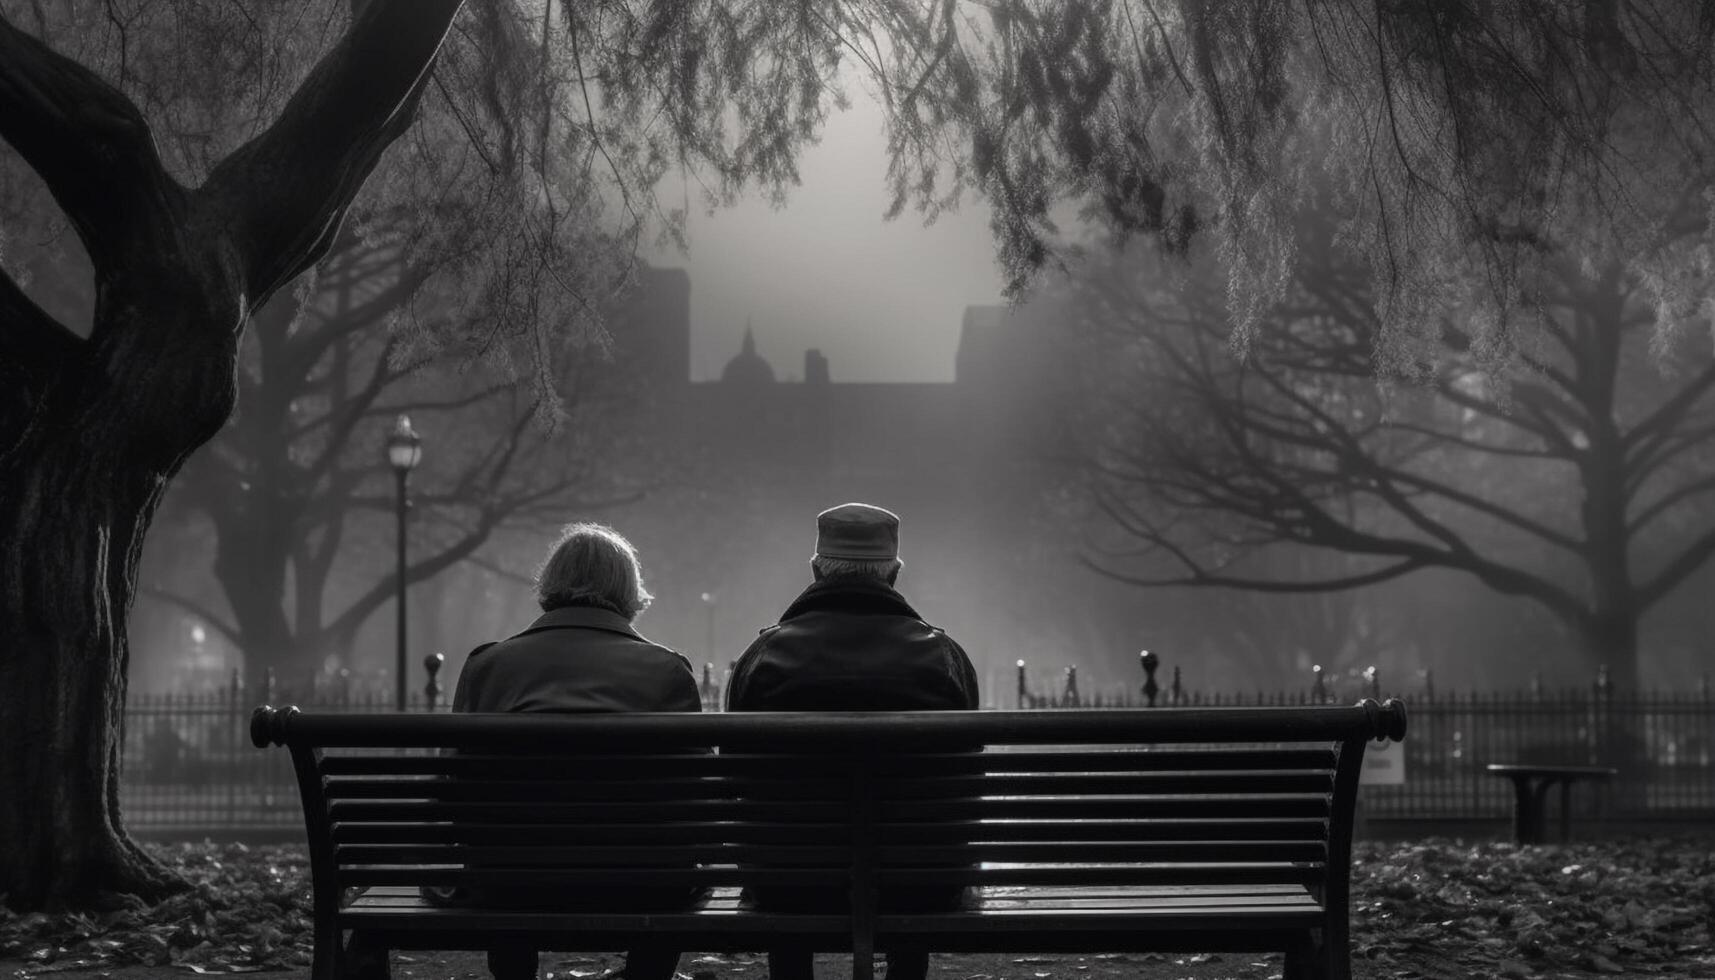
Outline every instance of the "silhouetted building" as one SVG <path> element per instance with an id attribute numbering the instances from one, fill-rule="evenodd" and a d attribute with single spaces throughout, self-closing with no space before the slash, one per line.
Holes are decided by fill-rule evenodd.
<path id="1" fill-rule="evenodd" d="M 662 363 L 642 365 L 642 375 L 672 388 L 657 399 L 673 416 L 661 420 L 660 439 L 672 443 L 679 471 L 648 498 L 608 517 L 640 546 L 658 603 L 641 620 L 646 633 L 722 669 L 806 582 L 817 511 L 853 499 L 894 509 L 902 518 L 903 587 L 926 618 L 960 636 L 989 682 L 1011 691 L 1013 662 L 1025 656 L 1043 673 L 1077 661 L 1094 683 L 1105 665 L 1128 661 L 1140 642 L 1128 625 L 1137 595 L 1090 573 L 1077 562 L 1078 541 L 1058 530 L 1071 524 L 1048 514 L 1044 482 L 1055 475 L 1057 364 L 1047 307 L 972 306 L 965 313 L 953 382 L 844 383 L 825 354 L 803 351 L 803 381 L 782 381 L 768 357 L 797 357 L 798 351 L 769 350 L 768 335 L 750 328 L 715 382 L 689 380 L 689 278 L 679 270 L 653 270 L 644 280 L 646 315 L 628 317 L 614 329 L 616 350 Z"/>

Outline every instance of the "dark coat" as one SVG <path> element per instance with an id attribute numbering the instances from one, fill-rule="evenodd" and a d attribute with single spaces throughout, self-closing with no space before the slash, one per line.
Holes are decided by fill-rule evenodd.
<path id="1" fill-rule="evenodd" d="M 529 628 L 503 641 L 483 645 L 471 652 L 460 673 L 453 703 L 453 711 L 593 713 L 639 711 L 701 711 L 701 700 L 692 667 L 686 658 L 641 636 L 619 613 L 595 607 L 566 607 L 544 613 Z M 599 908 L 674 909 L 696 899 L 701 889 L 609 888 L 598 894 L 569 894 L 553 889 L 425 889 L 425 896 L 441 904 L 534 908 Z"/>
<path id="2" fill-rule="evenodd" d="M 881 581 L 842 578 L 817 582 L 804 591 L 786 610 L 778 624 L 764 629 L 735 665 L 727 696 L 727 708 L 733 711 L 944 710 L 977 709 L 980 703 L 976 672 L 964 650 L 944 632 L 924 622 L 898 592 Z M 777 886 L 753 889 L 749 897 L 762 907 L 784 909 L 846 909 L 848 895 L 837 891 Z M 901 913 L 940 910 L 959 905 L 965 890 L 955 886 L 881 891 L 882 909 Z"/>
<path id="3" fill-rule="evenodd" d="M 685 657 L 642 637 L 621 614 L 594 607 L 566 607 L 544 613 L 530 627 L 508 639 L 476 648 L 469 656 L 459 676 L 453 702 L 453 711 L 494 712 L 532 712 L 701 711 L 701 701 L 693 669 Z"/>
<path id="4" fill-rule="evenodd" d="M 766 627 L 736 663 L 727 691 L 726 705 L 732 711 L 903 710 L 977 709 L 979 700 L 976 672 L 964 650 L 943 631 L 927 624 L 894 588 L 875 580 L 841 578 L 815 582 L 791 603 L 776 626 Z"/>

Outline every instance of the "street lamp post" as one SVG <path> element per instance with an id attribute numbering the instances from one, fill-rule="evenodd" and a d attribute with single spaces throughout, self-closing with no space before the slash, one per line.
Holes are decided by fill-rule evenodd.
<path id="1" fill-rule="evenodd" d="M 396 627 L 396 709 L 406 711 L 407 687 L 407 623 L 406 616 L 407 516 L 408 508 L 407 485 L 409 474 L 419 463 L 422 455 L 421 437 L 412 429 L 408 416 L 403 414 L 397 417 L 396 425 L 386 442 L 387 457 L 396 477 L 396 510 L 397 532 L 396 577 L 397 586 L 396 599 L 397 622 Z"/>

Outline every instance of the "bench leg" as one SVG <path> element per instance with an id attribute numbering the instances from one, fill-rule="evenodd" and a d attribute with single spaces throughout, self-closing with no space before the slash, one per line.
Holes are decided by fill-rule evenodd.
<path id="1" fill-rule="evenodd" d="M 1285 952 L 1285 960 L 1283 972 L 1283 980 L 1311 980 L 1312 974 L 1311 960 L 1313 955 L 1312 947 L 1307 943 L 1290 947 Z"/>
<path id="2" fill-rule="evenodd" d="M 318 921 L 314 926 L 313 953 L 311 972 L 311 980 L 343 980 L 345 964 L 341 932 L 331 924 Z"/>
<path id="3" fill-rule="evenodd" d="M 928 971 L 929 952 L 910 949 L 889 951 L 886 955 L 886 980 L 926 980 Z"/>
<path id="4" fill-rule="evenodd" d="M 1538 787 L 1532 786 L 1529 777 L 1516 774 L 1510 777 L 1515 793 L 1515 841 L 1522 846 L 1541 843 L 1543 815 L 1542 811 L 1543 799 Z"/>
<path id="5" fill-rule="evenodd" d="M 1351 980 L 1350 947 L 1345 937 L 1325 935 L 1317 939 L 1310 939 L 1286 951 L 1283 980 Z"/>
<path id="6" fill-rule="evenodd" d="M 814 980 L 813 969 L 813 951 L 808 949 L 782 947 L 770 949 L 768 953 L 769 980 Z"/>
<path id="7" fill-rule="evenodd" d="M 1318 952 L 1323 966 L 1323 975 L 1330 980 L 1352 980 L 1349 908 L 1330 918 L 1328 926 L 1321 931 L 1321 947 Z"/>
<path id="8" fill-rule="evenodd" d="M 874 948 L 872 943 L 864 942 L 861 937 L 854 945 L 852 964 L 851 970 L 852 980 L 874 980 Z"/>
<path id="9" fill-rule="evenodd" d="M 390 980 L 390 950 L 371 944 L 362 932 L 354 930 L 344 953 L 343 962 L 335 975 L 340 980 Z"/>
<path id="10" fill-rule="evenodd" d="M 487 964 L 493 980 L 535 980 L 539 964 L 538 951 L 531 947 L 510 946 L 487 951 Z"/>

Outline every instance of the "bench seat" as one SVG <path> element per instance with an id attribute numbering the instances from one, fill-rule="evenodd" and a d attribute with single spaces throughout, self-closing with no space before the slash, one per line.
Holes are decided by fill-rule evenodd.
<path id="1" fill-rule="evenodd" d="M 987 888 L 967 908 L 955 913 L 877 915 L 875 949 L 922 948 L 940 952 L 1087 952 L 1095 936 L 1102 951 L 1195 951 L 1213 947 L 1228 950 L 1279 951 L 1292 933 L 1315 925 L 1326 911 L 1304 886 L 1145 886 L 1090 888 Z M 762 949 L 786 936 L 798 937 L 828 951 L 851 951 L 850 919 L 846 914 L 783 914 L 760 912 L 740 902 L 740 888 L 714 888 L 709 897 L 686 911 L 670 913 L 549 912 L 447 908 L 426 902 L 413 887 L 376 887 L 357 898 L 337 916 L 342 929 L 360 929 L 398 949 L 488 949 L 497 933 L 528 937 L 541 950 L 600 951 L 639 945 L 671 935 L 675 944 L 699 950 L 736 952 Z"/>

